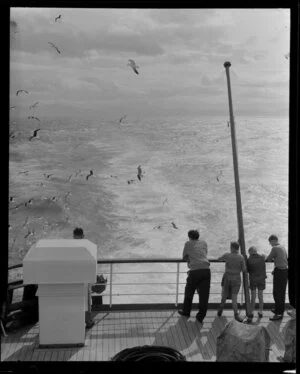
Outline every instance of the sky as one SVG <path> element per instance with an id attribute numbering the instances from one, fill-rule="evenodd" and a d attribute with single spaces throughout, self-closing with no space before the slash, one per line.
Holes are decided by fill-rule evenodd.
<path id="1" fill-rule="evenodd" d="M 230 74 L 234 115 L 288 117 L 289 103 L 289 64 L 290 34 L 290 9 L 145 9 L 97 8 L 93 9 L 75 8 L 29 8 L 11 7 L 10 14 L 10 103 L 16 116 L 22 116 L 26 114 L 30 105 L 38 101 L 35 113 L 41 116 L 89 116 L 95 118 L 111 118 L 125 115 L 129 117 L 177 115 L 229 115 L 227 83 L 224 62 L 231 61 Z M 139 67 L 137 75 L 128 64 L 128 59 L 133 59 Z M 28 94 L 24 93 L 16 94 L 19 89 L 27 90 Z M 48 43 L 53 43 L 61 53 Z"/>

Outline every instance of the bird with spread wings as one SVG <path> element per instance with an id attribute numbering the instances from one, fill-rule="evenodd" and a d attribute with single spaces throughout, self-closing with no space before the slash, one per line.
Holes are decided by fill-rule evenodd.
<path id="1" fill-rule="evenodd" d="M 56 50 L 60 55 L 61 52 L 53 43 L 49 42 L 47 43 L 50 44 L 55 50 L 56 48 Z"/>
<path id="2" fill-rule="evenodd" d="M 133 70 L 136 74 L 140 74 L 139 73 L 137 69 L 140 67 L 138 66 L 137 66 L 134 60 L 130 59 L 127 61 L 129 61 L 127 65 L 129 65 Z"/>

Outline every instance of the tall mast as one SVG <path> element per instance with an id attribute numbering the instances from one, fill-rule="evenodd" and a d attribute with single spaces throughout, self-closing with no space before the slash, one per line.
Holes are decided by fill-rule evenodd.
<path id="1" fill-rule="evenodd" d="M 238 161 L 237 147 L 236 138 L 235 127 L 232 102 L 231 91 L 230 79 L 229 68 L 232 64 L 229 62 L 225 62 L 224 65 L 226 71 L 228 90 L 229 105 L 230 119 L 231 137 L 233 157 L 234 174 L 236 194 L 237 215 L 239 243 L 241 248 L 241 253 L 244 257 L 246 262 L 246 256 L 245 243 L 243 221 L 242 208 L 240 188 L 239 178 Z M 243 273 L 243 281 L 244 291 L 246 306 L 246 313 L 248 317 L 250 314 L 250 300 L 248 282 L 248 278 L 247 273 Z"/>

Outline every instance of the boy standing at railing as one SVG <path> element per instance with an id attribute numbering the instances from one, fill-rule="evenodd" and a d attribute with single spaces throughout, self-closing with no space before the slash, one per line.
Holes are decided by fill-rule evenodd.
<path id="1" fill-rule="evenodd" d="M 244 257 L 239 253 L 239 242 L 230 242 L 230 253 L 226 253 L 217 259 L 220 261 L 225 261 L 225 272 L 222 281 L 222 297 L 220 305 L 218 312 L 218 316 L 221 316 L 223 311 L 226 300 L 229 294 L 231 293 L 232 305 L 234 313 L 234 316 L 237 321 L 242 322 L 243 320 L 239 315 L 238 311 L 237 298 L 238 293 L 240 289 L 241 283 L 241 272 L 245 272 L 247 271 Z"/>
<path id="2" fill-rule="evenodd" d="M 247 270 L 249 274 L 249 279 L 251 294 L 251 312 L 247 319 L 249 323 L 253 317 L 253 313 L 255 309 L 256 293 L 256 289 L 258 290 L 259 310 L 258 315 L 260 318 L 263 317 L 263 291 L 266 286 L 265 279 L 267 278 L 266 271 L 265 256 L 257 253 L 257 248 L 253 246 L 248 249 L 249 256 L 247 260 Z"/>

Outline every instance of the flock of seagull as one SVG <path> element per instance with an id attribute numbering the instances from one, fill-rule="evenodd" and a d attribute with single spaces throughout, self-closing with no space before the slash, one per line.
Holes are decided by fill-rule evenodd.
<path id="1" fill-rule="evenodd" d="M 127 65 L 129 65 L 136 74 L 139 74 L 138 69 L 139 67 L 133 59 L 129 59 Z M 61 50 L 52 42 L 48 42 L 49 45 L 54 49 L 55 49 L 58 54 L 61 54 Z M 24 89 L 20 89 L 16 91 L 16 96 L 18 96 L 22 93 L 28 94 L 30 93 L 26 90 Z M 32 136 L 29 137 L 29 140 L 33 140 L 32 139 L 37 137 L 37 132 L 41 130 L 42 129 L 35 129 Z M 31 119 L 40 122 L 40 118 L 31 115 L 26 118 Z M 35 102 L 35 103 L 29 106 L 29 110 L 36 108 L 39 103 L 40 102 Z M 120 118 L 119 123 L 120 124 L 122 124 L 124 120 L 127 116 L 125 115 Z M 55 18 L 55 22 L 62 19 L 62 15 L 60 14 L 56 17 Z M 11 22 L 16 28 L 17 26 L 16 22 L 12 20 Z M 15 138 L 14 134 L 10 133 L 10 138 Z M 11 111 L 12 110 L 16 108 L 15 106 L 10 106 Z"/>
<path id="2" fill-rule="evenodd" d="M 18 200 L 17 196 L 9 196 L 9 200 L 10 210 L 15 210 L 23 206 L 26 208 L 30 208 L 32 205 L 35 199 L 31 198 L 25 201 L 18 202 Z M 35 236 L 35 229 L 28 229 L 28 233 L 24 236 L 24 240 L 31 236 Z M 43 198 L 51 202 L 54 202 L 58 200 L 58 196 L 47 196 Z M 67 180 L 69 182 L 71 181 L 72 177 L 75 177 L 81 174 L 82 174 L 82 170 L 80 168 L 75 174 L 71 174 Z M 45 179 L 49 180 L 53 179 L 51 177 L 55 175 L 54 173 L 42 173 L 45 178 Z M 93 169 L 92 171 L 91 169 L 87 175 L 86 173 L 85 179 L 87 180 L 92 176 L 94 175 Z M 22 225 L 23 228 L 27 226 L 28 220 L 28 215 Z M 25 170 L 23 171 L 19 171 L 19 174 L 24 174 L 28 175 L 29 171 L 30 170 Z M 65 200 L 68 198 L 72 191 L 68 191 L 64 196 Z M 12 226 L 9 224 L 7 229 L 11 230 Z M 44 185 L 41 181 L 40 185 Z"/>
<path id="3" fill-rule="evenodd" d="M 133 59 L 129 59 L 127 65 L 130 66 L 134 73 L 138 75 L 139 71 L 138 72 L 139 67 Z M 141 182 L 144 175 L 141 165 L 138 165 L 137 170 L 137 179 Z M 28 201 L 18 204 L 13 208 L 16 209 L 24 204 L 25 207 L 29 207 L 32 203 L 34 199 L 29 199 Z M 42 128 L 38 128 L 33 131 L 33 134 L 27 139 L 31 140 L 38 137 L 38 133 Z M 63 53 L 53 42 L 47 42 L 59 54 Z M 22 93 L 29 94 L 28 90 L 22 89 L 16 90 L 16 96 L 18 96 Z M 34 229 L 30 229 L 23 238 L 27 238 L 35 233 Z M 40 118 L 31 115 L 26 118 L 40 122 Z M 29 106 L 29 110 L 33 109 L 37 107 L 39 103 L 37 100 L 36 102 Z M 85 177 L 86 181 L 95 173 L 91 170 Z M 118 123 L 121 125 L 127 116 L 125 115 L 120 118 Z M 53 175 L 52 173 L 48 174 L 44 173 L 44 178 L 48 179 Z M 9 196 L 9 202 L 12 203 L 14 202 L 15 196 Z M 61 14 L 55 17 L 55 23 L 62 18 Z M 10 138 L 15 138 L 15 133 L 13 130 L 9 135 Z M 173 222 L 170 223 L 174 229 L 178 229 L 177 225 Z M 29 218 L 27 216 L 23 226 L 24 228 L 27 224 Z M 28 174 L 28 170 L 24 171 L 20 171 L 19 174 Z M 128 184 L 134 183 L 136 181 L 133 179 L 127 181 Z M 222 172 L 216 177 L 218 182 L 219 182 Z M 72 173 L 68 179 L 69 183 L 73 177 Z M 161 229 L 163 226 L 159 225 L 153 228 Z M 74 176 L 76 176 L 81 173 L 80 169 Z M 54 195 L 51 199 L 53 201 L 57 200 Z M 11 110 L 15 109 L 15 105 L 10 107 Z M 167 202 L 167 198 L 164 199 L 163 205 Z M 70 191 L 66 194 L 66 198 L 71 193 Z M 11 225 L 9 225 L 9 229 L 11 229 Z M 43 183 L 40 184 L 43 185 Z"/>

